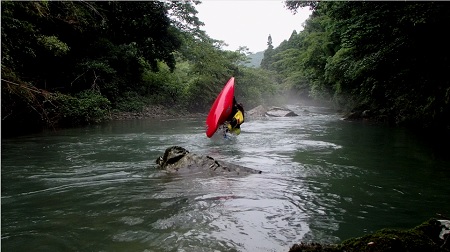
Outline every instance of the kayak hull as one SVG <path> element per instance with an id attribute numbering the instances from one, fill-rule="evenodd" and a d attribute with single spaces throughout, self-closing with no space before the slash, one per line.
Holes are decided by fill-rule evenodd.
<path id="1" fill-rule="evenodd" d="M 217 97 L 212 106 L 210 110 L 206 119 L 206 134 L 208 138 L 211 138 L 217 130 L 220 125 L 224 123 L 231 113 L 233 104 L 234 92 L 234 77 L 231 77 L 225 85 Z"/>

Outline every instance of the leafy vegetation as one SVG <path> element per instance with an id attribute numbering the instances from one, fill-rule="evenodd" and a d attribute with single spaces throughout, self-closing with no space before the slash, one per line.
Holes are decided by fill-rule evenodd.
<path id="1" fill-rule="evenodd" d="M 244 49 L 234 52 L 222 50 L 223 42 L 208 37 L 200 28 L 203 23 L 196 17 L 195 1 L 158 1 L 130 2 L 103 1 L 95 2 L 51 2 L 26 2 L 2 1 L 2 132 L 4 136 L 16 133 L 24 133 L 28 130 L 39 130 L 46 127 L 55 128 L 95 123 L 107 119 L 111 111 L 139 111 L 152 103 L 169 107 L 177 106 L 189 111 L 206 111 L 230 76 L 235 76 L 242 91 L 251 90 L 239 83 L 241 77 L 256 70 L 248 69 L 239 63 L 247 61 L 247 53 Z M 257 85 L 269 87 L 267 92 L 272 93 L 277 84 L 265 79 Z M 249 104 L 256 104 L 251 93 L 237 93 L 238 97 L 247 97 Z M 266 94 L 266 90 L 250 91 L 258 94 L 259 99 Z"/>
<path id="2" fill-rule="evenodd" d="M 293 35 L 271 53 L 271 60 L 265 64 L 265 69 L 274 70 L 282 76 L 282 83 L 290 87 L 302 96 L 320 97 L 333 100 L 335 104 L 348 110 L 370 111 L 376 119 L 382 119 L 398 125 L 405 125 L 426 128 L 437 128 L 450 129 L 450 83 L 446 73 L 450 70 L 450 51 L 445 39 L 445 31 L 450 27 L 450 4 L 446 2 L 399 2 L 395 3 L 379 2 L 354 2 L 350 1 L 328 2 L 308 2 L 286 1 L 286 6 L 293 11 L 308 6 L 314 10 L 301 33 Z"/>

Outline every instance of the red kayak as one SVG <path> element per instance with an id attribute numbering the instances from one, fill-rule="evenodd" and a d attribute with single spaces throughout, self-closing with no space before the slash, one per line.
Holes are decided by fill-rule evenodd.
<path id="1" fill-rule="evenodd" d="M 206 119 L 206 134 L 208 138 L 212 137 L 217 130 L 220 125 L 224 123 L 231 113 L 233 104 L 234 92 L 234 77 L 231 77 L 217 97 L 212 106 Z"/>

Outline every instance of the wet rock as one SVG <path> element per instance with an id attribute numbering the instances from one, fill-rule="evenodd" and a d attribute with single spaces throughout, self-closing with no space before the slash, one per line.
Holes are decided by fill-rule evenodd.
<path id="1" fill-rule="evenodd" d="M 246 116 L 249 117 L 253 118 L 264 117 L 283 117 L 298 116 L 296 113 L 289 109 L 280 107 L 275 107 L 265 108 L 264 106 L 260 105 L 246 112 Z"/>
<path id="2" fill-rule="evenodd" d="M 179 146 L 173 146 L 166 149 L 164 155 L 157 158 L 156 163 L 160 169 L 165 170 L 170 173 L 177 173 L 190 172 L 194 170 L 202 170 L 210 173 L 219 174 L 224 174 L 222 173 L 238 175 L 253 174 L 261 174 L 262 171 L 246 167 L 215 159 L 209 156 L 205 156 L 193 154 L 184 148 Z"/>
<path id="3" fill-rule="evenodd" d="M 250 110 L 245 112 L 246 117 L 250 117 L 255 118 L 264 117 L 267 110 L 268 109 L 261 105 L 258 106 Z"/>
<path id="4" fill-rule="evenodd" d="M 408 252 L 413 251 L 446 252 L 450 251 L 450 244 L 448 244 L 448 220 L 441 220 L 431 219 L 414 228 L 405 230 L 395 229 L 382 229 L 372 234 L 367 235 L 346 240 L 339 244 L 329 244 L 327 245 L 315 243 L 306 243 L 302 242 L 295 244 L 290 248 L 289 252 L 304 252 L 308 251 L 321 252 L 369 251 L 386 252 Z"/>
<path id="5" fill-rule="evenodd" d="M 278 107 L 271 107 L 265 114 L 266 116 L 275 117 L 284 117 L 299 116 L 291 110 L 286 108 Z"/>
<path id="6" fill-rule="evenodd" d="M 298 244 L 294 244 L 290 249 L 289 252 L 316 252 L 335 251 L 336 247 L 336 245 L 324 245 L 317 243 L 306 243 L 302 242 Z"/>

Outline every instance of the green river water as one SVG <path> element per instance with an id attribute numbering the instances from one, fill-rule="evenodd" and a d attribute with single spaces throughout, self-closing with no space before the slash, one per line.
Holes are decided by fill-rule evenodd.
<path id="1" fill-rule="evenodd" d="M 449 152 L 441 147 L 449 145 L 446 139 L 431 140 L 404 129 L 341 120 L 340 115 L 326 108 L 289 106 L 299 117 L 248 119 L 242 126 L 242 134 L 228 141 L 217 135 L 210 139 L 205 136 L 203 118 L 175 119 L 147 119 L 110 122 L 102 125 L 2 139 L 1 158 L 1 251 L 253 251 L 287 251 L 294 243 L 307 242 L 335 243 L 352 237 L 361 236 L 383 228 L 411 228 L 439 213 L 450 215 L 450 163 Z M 155 161 L 167 147 L 179 145 L 194 153 L 262 170 L 262 174 L 253 174 L 246 176 L 213 176 L 200 172 L 180 175 L 168 174 L 155 168 Z"/>

